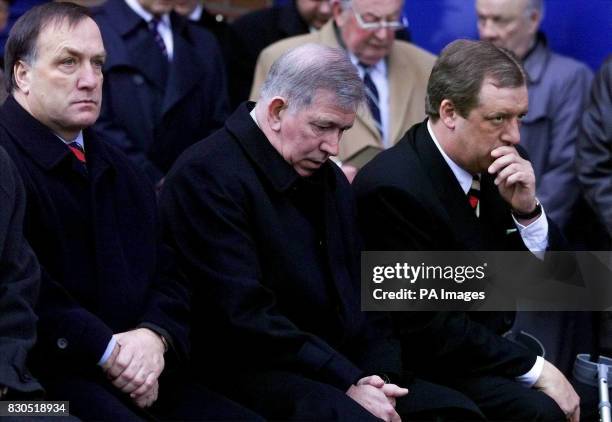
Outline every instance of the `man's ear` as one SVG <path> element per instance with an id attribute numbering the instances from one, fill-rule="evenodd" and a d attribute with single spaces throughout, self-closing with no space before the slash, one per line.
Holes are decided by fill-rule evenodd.
<path id="1" fill-rule="evenodd" d="M 282 114 L 286 111 L 287 103 L 283 97 L 277 96 L 271 99 L 268 104 L 267 111 L 267 118 L 269 127 L 274 131 L 279 131 L 281 127 Z"/>
<path id="2" fill-rule="evenodd" d="M 343 27 L 346 20 L 346 15 L 339 0 L 332 0 L 332 18 L 335 22 L 338 27 Z"/>
<path id="3" fill-rule="evenodd" d="M 31 68 L 26 62 L 22 60 L 18 60 L 14 65 L 13 69 L 13 73 L 16 85 L 17 88 L 26 95 L 29 94 L 31 81 L 30 82 Z"/>
<path id="4" fill-rule="evenodd" d="M 439 110 L 440 119 L 448 129 L 453 130 L 455 127 L 456 120 L 458 116 L 457 111 L 452 101 L 448 100 L 449 99 L 445 99 L 441 102 Z"/>
<path id="5" fill-rule="evenodd" d="M 541 21 L 542 15 L 540 11 L 536 9 L 534 9 L 529 12 L 528 21 L 529 19 L 528 31 L 530 35 L 535 36 L 535 35 L 539 29 Z"/>

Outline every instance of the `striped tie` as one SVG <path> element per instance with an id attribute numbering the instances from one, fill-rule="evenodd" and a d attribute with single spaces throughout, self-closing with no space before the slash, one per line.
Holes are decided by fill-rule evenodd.
<path id="1" fill-rule="evenodd" d="M 378 130 L 382 139 L 383 135 L 380 107 L 379 109 L 379 96 L 378 91 L 370 75 L 371 68 L 367 65 L 360 62 L 359 66 L 363 69 L 364 73 L 363 81 L 366 89 L 367 100 L 368 106 L 376 126 Z"/>
<path id="2" fill-rule="evenodd" d="M 168 54 L 165 43 L 158 30 L 158 27 L 160 23 L 160 19 L 154 18 L 148 22 L 148 27 L 154 38 L 156 43 L 160 49 L 164 57 L 168 60 Z"/>
<path id="3" fill-rule="evenodd" d="M 474 175 L 470 189 L 468 192 L 468 200 L 471 207 L 474 211 L 477 217 L 479 217 L 480 211 L 480 175 Z"/>
<path id="4" fill-rule="evenodd" d="M 85 153 L 83 147 L 79 143 L 75 141 L 68 144 L 69 149 L 77 160 L 75 164 L 75 168 L 76 168 L 78 172 L 87 177 L 88 172 L 86 162 L 86 158 Z"/>
<path id="5" fill-rule="evenodd" d="M 86 159 L 84 150 L 81 145 L 77 142 L 72 142 L 68 144 L 68 146 L 71 151 L 78 160 L 80 162 L 84 164 L 86 163 Z"/>

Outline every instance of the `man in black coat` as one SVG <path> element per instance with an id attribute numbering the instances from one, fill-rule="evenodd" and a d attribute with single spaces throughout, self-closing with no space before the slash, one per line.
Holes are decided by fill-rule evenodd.
<path id="1" fill-rule="evenodd" d="M 218 44 L 212 35 L 172 11 L 173 1 L 117 0 L 107 2 L 93 15 L 100 28 L 107 52 L 107 59 L 104 66 L 104 83 L 101 115 L 95 126 L 96 133 L 108 142 L 121 149 L 147 174 L 154 184 L 160 181 L 183 150 L 221 127 L 227 116 L 228 108 L 224 64 Z"/>
<path id="2" fill-rule="evenodd" d="M 70 3 L 49 3 L 30 10 L 17 21 L 8 40 L 6 58 L 11 95 L 0 109 L 0 142 L 14 159 L 24 181 L 28 200 L 24 231 L 41 264 L 42 272 L 41 292 L 37 312 L 39 316 L 39 339 L 33 351 L 32 369 L 47 390 L 50 399 L 69 400 L 71 413 L 85 419 L 122 420 L 157 417 L 183 419 L 256 417 L 238 406 L 199 387 L 182 370 L 189 348 L 189 287 L 174 269 L 170 251 L 159 241 L 155 195 L 145 176 L 117 149 L 95 138 L 89 128 L 99 115 L 105 52 L 99 29 L 84 8 Z"/>
<path id="3" fill-rule="evenodd" d="M 285 4 L 251 12 L 239 18 L 231 24 L 228 41 L 228 60 L 230 101 L 233 108 L 248 99 L 258 56 L 263 49 L 281 39 L 308 33 L 310 29 L 317 30 L 326 23 L 331 16 L 331 2 L 327 0 L 290 0 Z"/>
<path id="4" fill-rule="evenodd" d="M 33 377 L 25 366 L 29 350 L 33 347 L 36 337 L 36 316 L 33 308 L 38 295 L 40 276 L 40 270 L 36 258 L 22 233 L 26 199 L 22 182 L 17 170 L 4 149 L 0 147 L 0 220 L 0 396 L 0 400 L 21 398 L 39 395 L 43 392 L 40 385 Z"/>
<path id="5" fill-rule="evenodd" d="M 527 111 L 527 92 L 524 73 L 518 61 L 508 52 L 483 42 L 457 41 L 447 46 L 435 64 L 429 81 L 426 108 L 429 119 L 412 127 L 395 147 L 381 154 L 362 170 L 355 182 L 361 226 L 369 250 L 479 251 L 494 250 L 528 250 L 540 254 L 558 240 L 535 196 L 535 179 L 531 164 L 517 152 L 520 121 Z M 396 322 L 402 337 L 406 360 L 420 363 L 417 373 L 457 388 L 475 401 L 490 419 L 542 420 L 579 419 L 578 397 L 564 376 L 552 364 L 499 335 L 510 329 L 515 315 L 509 313 L 467 315 L 462 312 L 397 314 Z"/>
<path id="6" fill-rule="evenodd" d="M 338 153 L 338 142 L 343 132 L 353 124 L 356 108 L 363 100 L 364 88 L 354 66 L 341 50 L 310 43 L 282 55 L 271 69 L 257 104 L 244 103 L 228 120 L 224 129 L 186 151 L 170 172 L 160 200 L 164 234 L 177 251 L 181 269 L 195 285 L 194 304 L 193 354 L 199 375 L 214 374 L 215 387 L 271 419 L 350 420 L 391 419 L 431 409 L 476 408 L 460 393 L 419 381 L 409 384 L 410 393 L 394 384 L 408 382 L 402 370 L 398 345 L 385 314 L 361 313 L 358 286 L 360 241 L 356 228 L 355 211 L 349 184 L 339 168 L 327 158 Z M 210 347 L 210 339 L 216 339 L 215 347 Z M 469 415 L 478 419 L 478 411 Z"/>

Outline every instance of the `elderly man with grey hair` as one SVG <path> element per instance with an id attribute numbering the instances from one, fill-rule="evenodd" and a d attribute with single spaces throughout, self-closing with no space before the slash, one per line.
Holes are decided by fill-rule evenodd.
<path id="1" fill-rule="evenodd" d="M 223 129 L 187 150 L 172 168 L 161 196 L 161 210 L 165 238 L 176 248 L 183 273 L 194 283 L 193 364 L 201 379 L 214 380 L 212 387 L 220 390 L 271 419 L 292 420 L 399 420 L 399 415 L 426 409 L 435 396 L 437 408 L 451 400 L 438 399 L 436 386 L 419 381 L 410 385 L 410 391 L 395 384 L 403 382 L 399 349 L 386 315 L 361 313 L 359 290 L 359 243 L 352 195 L 348 181 L 339 168 L 327 158 L 337 154 L 341 137 L 354 123 L 356 111 L 364 101 L 364 87 L 353 65 L 343 51 L 310 43 L 284 54 L 272 67 L 257 103 L 244 103 L 231 115 Z"/>
<path id="2" fill-rule="evenodd" d="M 318 31 L 282 40 L 264 49 L 258 58 L 250 98 L 256 98 L 273 62 L 287 50 L 308 43 L 315 43 L 343 49 L 348 55 L 367 88 L 368 104 L 360 109 L 356 117 L 354 126 L 346 134 L 344 141 L 340 147 L 338 157 L 342 162 L 342 168 L 351 180 L 360 166 L 377 151 L 394 145 L 411 126 L 424 118 L 425 94 L 428 78 L 435 59 L 432 54 L 409 43 L 396 39 L 396 32 L 402 29 L 405 25 L 401 18 L 404 0 L 332 0 L 332 19 Z"/>

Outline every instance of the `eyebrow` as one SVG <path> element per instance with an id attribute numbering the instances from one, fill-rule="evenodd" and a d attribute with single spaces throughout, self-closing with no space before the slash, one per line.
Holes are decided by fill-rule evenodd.
<path id="1" fill-rule="evenodd" d="M 66 53 L 71 54 L 69 55 L 82 56 L 84 52 L 68 47 L 63 47 L 59 52 L 60 55 Z M 92 56 L 92 57 L 97 58 L 106 58 L 106 51 L 102 51 Z"/>

